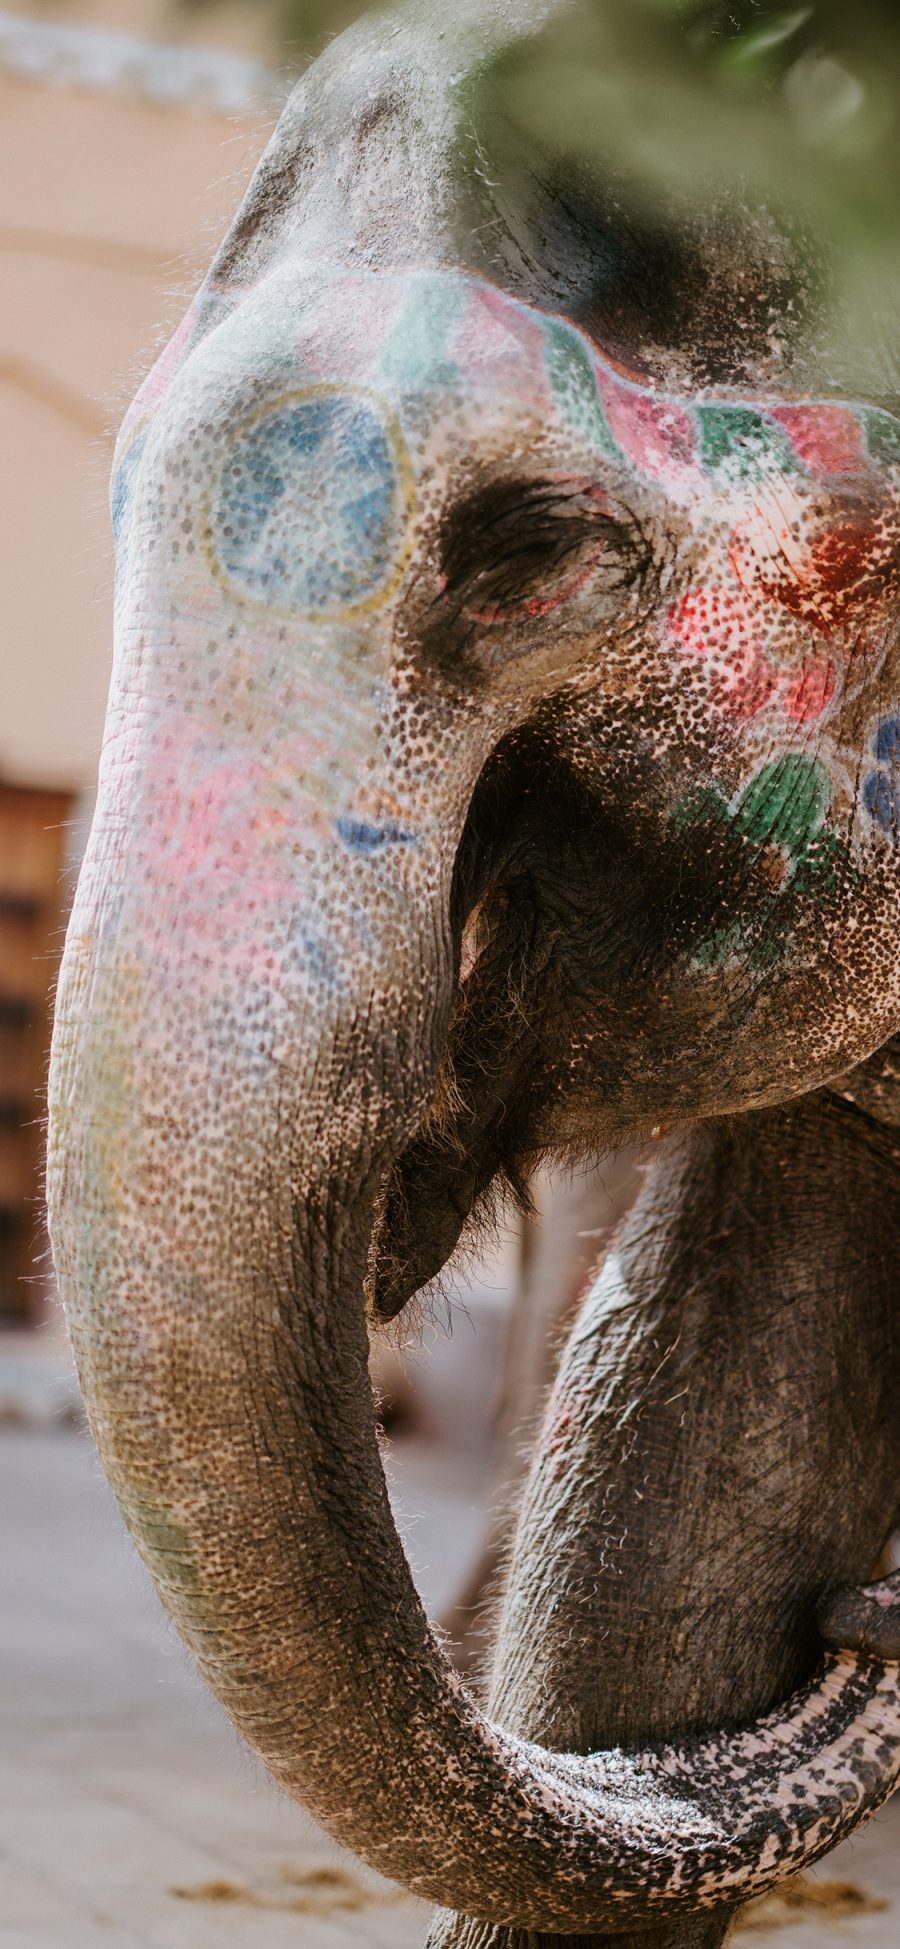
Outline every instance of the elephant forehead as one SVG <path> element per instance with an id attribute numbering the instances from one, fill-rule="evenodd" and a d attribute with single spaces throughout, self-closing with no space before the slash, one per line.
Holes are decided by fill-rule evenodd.
<path id="1" fill-rule="evenodd" d="M 307 383 L 369 387 L 406 420 L 415 401 L 418 437 L 436 415 L 458 416 L 469 400 L 481 411 L 491 402 L 515 429 L 517 415 L 583 441 L 610 465 L 681 498 L 749 492 L 762 479 L 831 486 L 900 465 L 900 422 L 883 409 L 852 401 L 688 397 L 665 393 L 613 360 L 571 321 L 528 304 L 475 275 L 458 269 L 365 272 L 287 265 L 265 279 L 210 333 L 210 294 L 196 301 L 193 353 L 190 316 L 140 393 L 131 412 L 141 416 L 162 399 L 178 373 L 228 389 L 253 384 L 277 396 Z M 353 443 L 331 442 L 335 463 L 348 461 Z M 298 440 L 293 463 L 309 465 L 310 447 Z M 336 424 L 340 409 L 320 407 L 317 422 Z M 457 419 L 459 441 L 471 440 L 473 429 Z M 377 437 L 372 449 L 372 468 L 383 468 Z M 237 410 L 238 434 L 246 439 L 245 415 Z M 316 417 L 309 407 L 303 419 L 308 432 Z"/>
<path id="2" fill-rule="evenodd" d="M 536 662 L 535 631 L 546 630 L 558 671 L 561 638 L 605 645 L 597 681 L 609 691 L 638 675 L 648 708 L 662 685 L 669 717 L 673 684 L 688 711 L 701 712 L 706 741 L 721 728 L 770 741 L 833 722 L 844 707 L 847 659 L 881 669 L 889 575 L 895 554 L 900 421 L 858 402 L 674 397 L 616 366 L 578 327 L 461 270 L 367 272 L 283 266 L 194 344 L 183 329 L 177 372 L 167 362 L 139 397 L 122 439 L 111 497 L 129 640 L 168 604 L 177 606 L 192 705 L 267 751 L 290 730 L 327 745 L 335 709 L 375 722 L 393 650 L 393 606 L 427 585 L 429 613 L 453 619 L 453 601 L 489 641 L 493 671 L 509 663 L 511 695 Z M 619 583 L 604 597 L 603 548 L 583 549 L 554 586 L 494 597 L 490 546 L 502 551 L 510 514 L 469 489 L 536 473 L 594 493 L 585 504 L 622 532 L 633 508 L 670 572 L 630 633 Z M 467 542 L 481 535 L 473 591 L 445 590 L 452 568 L 441 524 L 458 486 Z M 407 810 L 379 806 L 369 817 L 354 812 L 348 832 L 406 830 Z M 525 558 L 535 523 L 513 534 L 515 563 Z M 885 823 L 885 788 L 879 774 L 868 809 Z M 285 619 L 318 626 L 285 634 Z"/>

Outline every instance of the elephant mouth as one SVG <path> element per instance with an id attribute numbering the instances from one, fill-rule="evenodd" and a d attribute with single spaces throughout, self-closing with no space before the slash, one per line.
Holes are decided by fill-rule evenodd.
<path id="1" fill-rule="evenodd" d="M 627 795 L 585 779 L 540 727 L 516 733 L 495 750 L 477 785 L 456 859 L 451 914 L 456 961 L 454 998 L 447 1036 L 427 1116 L 383 1179 L 369 1255 L 367 1301 L 376 1320 L 392 1320 L 504 1204 L 529 1209 L 529 1182 L 541 1160 L 573 1165 L 649 1139 L 679 1123 L 788 1095 L 775 1045 L 761 1046 L 757 1026 L 772 967 L 771 936 L 789 925 L 791 894 L 772 865 L 784 866 L 777 844 L 752 845 L 711 818 L 698 818 L 681 830 L 651 810 L 660 801 L 653 757 L 633 752 L 634 788 Z M 744 908 L 770 917 L 768 957 L 710 954 Z"/>

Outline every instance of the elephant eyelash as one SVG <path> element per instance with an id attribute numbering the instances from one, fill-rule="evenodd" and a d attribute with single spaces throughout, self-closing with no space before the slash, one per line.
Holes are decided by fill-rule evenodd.
<path id="1" fill-rule="evenodd" d="M 633 531 L 611 508 L 606 495 L 593 482 L 568 478 L 560 480 L 508 480 L 480 489 L 453 510 L 442 534 L 439 579 L 443 612 L 484 627 L 533 621 L 555 610 L 599 579 L 605 592 L 619 590 L 632 582 L 639 564 Z"/>

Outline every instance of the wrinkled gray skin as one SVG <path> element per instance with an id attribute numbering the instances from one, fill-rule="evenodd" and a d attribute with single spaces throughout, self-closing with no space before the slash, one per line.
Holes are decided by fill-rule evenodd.
<path id="1" fill-rule="evenodd" d="M 775 332 L 793 273 L 789 247 L 765 215 L 685 221 L 679 265 L 640 235 L 612 299 L 593 271 L 614 207 L 573 210 L 540 169 L 494 176 L 466 129 L 463 82 L 481 47 L 514 41 L 529 19 L 485 9 L 473 25 L 365 26 L 336 44 L 299 86 L 190 319 L 125 422 L 114 503 L 119 535 L 116 656 L 98 805 L 60 980 L 50 1092 L 49 1200 L 54 1251 L 92 1426 L 127 1524 L 207 1680 L 276 1778 L 363 1857 L 446 1908 L 431 1943 L 633 1942 L 692 1949 L 721 1942 L 736 1904 L 822 1852 L 890 1792 L 898 1769 L 900 1635 L 894 1582 L 859 1593 L 900 1510 L 896 1271 L 900 1100 L 887 1045 L 900 1026 L 895 841 L 858 789 L 876 718 L 900 698 L 893 625 L 897 468 L 793 486 L 798 548 L 823 512 L 849 523 L 876 508 L 877 564 L 839 570 L 851 624 L 783 585 L 772 640 L 786 667 L 839 633 L 859 682 L 842 691 L 840 731 L 763 716 L 729 731 L 702 669 L 671 647 L 673 602 L 727 574 L 733 481 L 707 504 L 676 458 L 641 474 L 530 395 L 542 313 L 569 316 L 656 395 L 872 397 L 875 382 L 817 361 L 814 315 Z M 446 1261 L 473 1206 L 496 1178 L 520 1186 L 541 1156 L 599 1153 L 674 1125 L 624 1237 L 579 1315 L 535 1450 L 503 1604 L 487 1720 L 451 1673 L 418 1606 L 387 1507 L 368 1384 L 365 1312 L 392 1314 Z M 466 357 L 496 361 L 473 391 L 424 354 L 386 394 L 375 443 L 396 440 L 392 495 L 408 509 L 406 538 L 376 596 L 359 600 L 330 511 L 253 548 L 256 493 L 282 493 L 253 458 L 265 433 L 290 475 L 342 401 L 322 505 L 352 468 L 347 401 L 371 401 L 382 312 L 364 273 L 462 267 L 520 303 L 465 285 L 480 322 Z M 793 853 L 799 786 L 724 837 L 708 806 L 740 804 L 751 762 L 838 752 L 851 788 L 799 864 Z M 771 601 L 770 554 L 741 557 L 742 603 Z M 305 429 L 291 459 L 275 421 L 282 409 Z M 828 853 L 821 903 L 803 890 Z M 816 1611 L 835 1654 L 821 1667 Z"/>

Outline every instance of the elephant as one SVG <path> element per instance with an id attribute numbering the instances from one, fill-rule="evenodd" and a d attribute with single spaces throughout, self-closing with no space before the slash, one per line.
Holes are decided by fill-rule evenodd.
<path id="1" fill-rule="evenodd" d="M 511 1293 L 495 1406 L 491 1416 L 492 1462 L 486 1493 L 487 1520 L 482 1541 L 451 1604 L 439 1616 L 439 1627 L 447 1635 L 458 1672 L 480 1679 L 495 1600 L 505 1569 L 509 1538 L 524 1469 L 559 1356 L 580 1301 L 635 1199 L 643 1178 L 642 1156 L 636 1151 L 616 1155 L 585 1171 L 538 1172 L 528 1185 L 529 1208 L 519 1216 L 507 1214 L 505 1229 L 508 1242 L 511 1218 L 516 1225 L 517 1261 L 510 1281 Z M 451 1322 L 459 1297 L 452 1288 L 442 1294 Z M 376 1344 L 375 1389 L 378 1394 L 380 1344 Z M 391 1414 L 390 1382 L 385 1401 Z"/>
<path id="2" fill-rule="evenodd" d="M 623 1943 L 713 1949 L 744 1902 L 825 1852 L 888 1796 L 900 1773 L 900 1580 L 881 1552 L 900 1511 L 895 1243 L 900 1236 L 900 767 L 900 427 L 889 379 L 846 382 L 821 352 L 798 242 L 770 210 L 718 208 L 641 225 L 604 183 L 564 184 L 539 151 L 496 170 L 472 120 L 472 77 L 541 34 L 553 8 L 530 0 L 486 0 L 357 24 L 303 76 L 197 297 L 124 418 L 111 482 L 116 571 L 113 669 L 97 801 L 59 978 L 49 1085 L 48 1205 L 52 1247 L 93 1434 L 128 1530 L 208 1684 L 276 1780 L 363 1859 L 436 1905 L 432 1945 Z M 525 1199 L 537 1165 L 595 1159 L 637 1143 L 655 1159 L 628 1225 L 580 1304 L 539 1429 L 510 1552 L 485 1709 L 454 1672 L 417 1599 L 387 1503 L 367 1367 L 368 1323 L 392 1318 L 428 1286 L 494 1199 Z"/>

